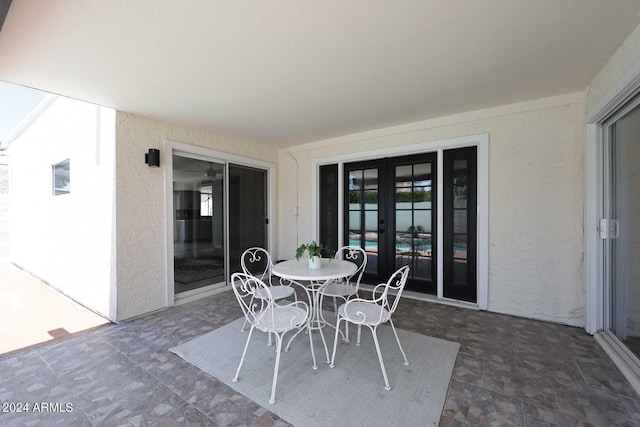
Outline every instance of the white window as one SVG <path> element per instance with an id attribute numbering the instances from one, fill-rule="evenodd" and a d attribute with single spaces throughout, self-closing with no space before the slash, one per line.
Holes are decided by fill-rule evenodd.
<path id="1" fill-rule="evenodd" d="M 56 195 L 70 194 L 70 158 L 63 161 L 53 165 L 52 168 L 53 194 Z"/>

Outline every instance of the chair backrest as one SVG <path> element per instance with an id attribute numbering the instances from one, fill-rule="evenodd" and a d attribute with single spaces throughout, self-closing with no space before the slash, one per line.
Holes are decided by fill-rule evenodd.
<path id="1" fill-rule="evenodd" d="M 409 266 L 403 266 L 391 275 L 384 288 L 383 293 L 383 299 L 385 307 L 392 314 L 396 309 L 407 280 L 409 272 Z M 392 290 L 392 293 L 388 292 Z"/>
<path id="2" fill-rule="evenodd" d="M 355 285 L 357 292 L 364 271 L 367 263 L 367 255 L 364 249 L 358 246 L 342 246 L 336 253 L 335 258 L 352 262 L 358 266 L 357 270 L 350 276 L 346 278 L 348 284 Z"/>
<path id="3" fill-rule="evenodd" d="M 246 318 L 250 323 L 254 324 L 259 315 L 267 308 L 273 307 L 274 302 L 268 286 L 261 280 L 253 275 L 242 273 L 234 273 L 231 277 L 231 282 L 234 293 Z M 260 291 L 260 297 L 255 296 Z"/>
<path id="4" fill-rule="evenodd" d="M 253 247 L 244 251 L 241 257 L 241 266 L 244 274 L 250 275 L 260 279 L 261 281 L 271 283 L 271 275 L 273 263 L 269 254 L 264 248 L 257 247 Z"/>

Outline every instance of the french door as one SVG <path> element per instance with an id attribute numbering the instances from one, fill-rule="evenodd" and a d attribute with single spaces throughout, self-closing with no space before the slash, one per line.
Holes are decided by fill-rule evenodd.
<path id="1" fill-rule="evenodd" d="M 435 189 L 436 159 L 433 153 L 345 164 L 344 183 L 345 192 L 344 227 L 345 232 L 344 241 L 351 245 L 359 246 L 365 249 L 368 259 L 364 280 L 370 283 L 383 283 L 396 269 L 404 265 L 411 266 L 406 288 L 427 293 L 435 293 L 436 287 L 434 258 L 436 249 L 435 216 Z"/>
<path id="2" fill-rule="evenodd" d="M 344 231 L 343 242 L 364 248 L 368 256 L 364 279 L 368 283 L 376 284 L 385 281 L 399 267 L 409 265 L 411 269 L 406 289 L 429 294 L 437 294 L 438 260 L 442 262 L 442 295 L 446 298 L 477 302 L 476 265 L 476 154 L 476 147 L 443 150 L 442 173 L 438 173 L 437 152 L 344 164 Z M 320 235 L 330 240 L 330 233 L 323 232 L 322 223 L 332 223 L 321 213 Z M 438 224 L 438 200 L 442 203 L 442 224 Z M 333 168 L 325 167 L 326 172 L 335 173 Z M 321 190 L 321 203 L 325 194 L 331 194 Z M 442 188 L 443 195 L 437 195 L 438 188 Z M 438 182 L 438 176 L 442 177 L 442 186 Z M 323 168 L 319 179 L 323 182 Z M 438 254 L 438 247 L 442 247 L 442 254 Z"/>

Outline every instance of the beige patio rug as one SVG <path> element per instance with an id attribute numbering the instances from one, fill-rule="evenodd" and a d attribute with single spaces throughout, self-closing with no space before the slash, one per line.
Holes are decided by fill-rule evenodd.
<path id="1" fill-rule="evenodd" d="M 256 330 L 253 334 L 238 383 L 232 383 L 248 333 L 240 331 L 243 318 L 169 350 L 188 362 L 222 381 L 235 390 L 297 427 L 316 426 L 438 426 L 452 372 L 460 344 L 397 329 L 410 365 L 405 366 L 390 327 L 383 326 L 377 331 L 392 390 L 386 392 L 372 337 L 368 329 L 363 327 L 361 346 L 355 346 L 355 327 L 351 327 L 353 338 L 350 343 L 339 342 L 334 369 L 326 363 L 319 334 L 313 333 L 318 369 L 313 371 L 308 335 L 300 334 L 294 341 L 289 352 L 282 352 L 275 404 L 269 404 L 275 356 L 275 346 L 268 347 L 266 334 Z M 333 341 L 333 330 L 329 329 L 327 336 L 331 352 Z"/>

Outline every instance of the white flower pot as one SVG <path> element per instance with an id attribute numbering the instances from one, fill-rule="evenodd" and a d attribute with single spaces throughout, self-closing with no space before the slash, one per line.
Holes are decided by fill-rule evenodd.
<path id="1" fill-rule="evenodd" d="M 322 265 L 321 258 L 317 256 L 312 256 L 314 257 L 309 258 L 309 268 L 313 268 L 311 269 L 317 268 L 321 268 Z"/>

